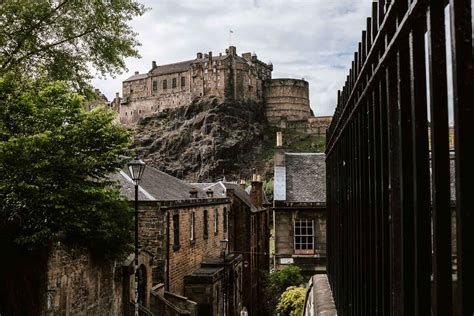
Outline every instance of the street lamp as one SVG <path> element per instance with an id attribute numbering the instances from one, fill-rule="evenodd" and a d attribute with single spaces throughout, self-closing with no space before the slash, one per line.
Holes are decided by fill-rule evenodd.
<path id="1" fill-rule="evenodd" d="M 223 256 L 224 275 L 223 294 L 223 316 L 227 316 L 227 286 L 226 273 L 227 275 L 226 268 L 226 252 L 228 244 L 228 239 L 222 239 L 224 240 L 220 240 L 221 252 Z"/>
<path id="2" fill-rule="evenodd" d="M 131 178 L 135 184 L 135 248 L 134 263 L 135 285 L 135 316 L 139 316 L 138 301 L 138 281 L 139 283 L 138 266 L 139 247 L 138 238 L 138 185 L 142 177 L 143 173 L 145 169 L 145 163 L 136 156 L 135 159 L 128 163 L 128 167 L 130 174 Z"/>

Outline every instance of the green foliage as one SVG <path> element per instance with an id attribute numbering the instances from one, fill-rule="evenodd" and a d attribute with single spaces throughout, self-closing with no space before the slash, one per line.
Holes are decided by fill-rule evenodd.
<path id="1" fill-rule="evenodd" d="M 83 97 L 71 92 L 65 83 L 18 78 L 8 74 L 0 77 L 0 173 L 2 177 L 0 184 L 0 230 L 2 234 L 1 242 L 9 242 L 26 249 L 36 249 L 49 244 L 53 241 L 62 241 L 68 244 L 86 247 L 93 252 L 116 256 L 128 250 L 132 217 L 128 204 L 119 194 L 107 177 L 124 165 L 130 138 L 129 134 L 120 126 L 114 123 L 115 114 L 103 107 L 86 113 L 82 108 Z"/>
<path id="2" fill-rule="evenodd" d="M 281 270 L 268 273 L 264 276 L 264 292 L 266 304 L 267 311 L 272 314 L 276 310 L 279 299 L 288 287 L 293 286 L 298 286 L 304 283 L 304 279 L 301 274 L 301 270 L 298 266 L 290 265 Z"/>
<path id="3" fill-rule="evenodd" d="M 277 307 L 277 310 L 282 312 L 289 313 L 290 316 L 298 316 L 302 315 L 303 310 L 304 306 L 305 293 L 306 291 L 304 287 L 290 286 L 285 291 L 281 296 L 280 300 Z"/>
<path id="4" fill-rule="evenodd" d="M 8 72 L 13 71 L 36 76 L 41 75 L 46 76 L 53 80 L 63 80 L 77 88 L 83 88 L 91 77 L 90 66 L 94 68 L 102 75 L 119 73 L 126 68 L 124 58 L 129 57 L 138 57 L 136 34 L 127 23 L 134 17 L 142 15 L 146 10 L 144 6 L 133 0 L 117 0 L 109 1 L 97 0 L 87 1 L 65 0 L 37 1 L 19 1 L 8 0 L 0 2 L 0 76 Z"/>
<path id="5" fill-rule="evenodd" d="M 263 186 L 263 188 L 268 200 L 271 201 L 273 200 L 274 190 L 274 182 L 273 178 L 267 181 L 264 181 Z"/>

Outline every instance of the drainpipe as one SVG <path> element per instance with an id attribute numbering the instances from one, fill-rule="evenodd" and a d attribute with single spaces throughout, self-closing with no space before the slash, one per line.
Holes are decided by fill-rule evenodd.
<path id="1" fill-rule="evenodd" d="M 167 226 L 166 231 L 167 229 L 166 238 L 166 280 L 165 285 L 166 291 L 169 291 L 169 271 L 170 265 L 169 261 L 170 257 L 170 215 L 168 209 L 166 212 L 166 218 Z"/>
<path id="2" fill-rule="evenodd" d="M 273 266 L 274 272 L 276 269 L 276 232 L 276 221 L 275 204 L 275 199 L 273 199 L 273 211 L 272 209 L 273 215 L 273 226 L 274 230 L 273 235 L 274 244 L 273 261 Z"/>

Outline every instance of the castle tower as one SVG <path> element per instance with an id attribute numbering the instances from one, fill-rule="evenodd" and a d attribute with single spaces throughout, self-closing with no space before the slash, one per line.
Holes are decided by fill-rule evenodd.
<path id="1" fill-rule="evenodd" d="M 296 79 L 280 78 L 282 79 L 276 79 L 268 80 L 265 85 L 264 97 L 266 104 L 266 116 L 269 123 L 273 125 L 279 124 L 282 119 L 283 119 L 289 122 L 294 121 L 306 121 L 313 116 L 311 111 L 309 99 L 309 86 L 308 81 Z"/>

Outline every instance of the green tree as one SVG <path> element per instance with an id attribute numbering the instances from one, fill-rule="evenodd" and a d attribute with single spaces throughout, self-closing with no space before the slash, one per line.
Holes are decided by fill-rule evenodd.
<path id="1" fill-rule="evenodd" d="M 0 184 L 0 229 L 2 246 L 19 247 L 23 249 L 37 249 L 48 245 L 53 241 L 61 241 L 68 244 L 86 247 L 94 253 L 112 256 L 117 256 L 129 250 L 131 223 L 131 213 L 127 203 L 113 186 L 107 176 L 124 165 L 130 138 L 128 133 L 119 125 L 114 123 L 115 114 L 103 107 L 86 113 L 82 108 L 83 97 L 71 92 L 66 83 L 21 78 L 17 80 L 10 75 L 0 76 L 0 173 L 2 177 Z"/>
<path id="2" fill-rule="evenodd" d="M 101 0 L 79 1 L 75 0 L 25 1 L 6 0 L 0 2 L 0 76 L 11 71 L 25 73 L 31 76 L 46 76 L 53 80 L 61 80 L 66 81 L 77 89 L 87 87 L 87 83 L 91 77 L 91 70 L 95 69 L 102 75 L 119 73 L 126 68 L 124 58 L 129 57 L 138 57 L 136 34 L 127 23 L 134 17 L 142 15 L 146 10 L 143 5 L 133 0 Z"/>
<path id="3" fill-rule="evenodd" d="M 277 307 L 277 310 L 288 314 L 291 316 L 298 316 L 302 315 L 303 310 L 304 306 L 305 293 L 306 291 L 304 287 L 294 286 L 289 286 L 281 296 L 280 300 Z"/>
<path id="4" fill-rule="evenodd" d="M 298 286 L 304 283 L 304 279 L 301 274 L 301 270 L 298 266 L 290 265 L 282 269 L 269 273 L 264 276 L 264 292 L 266 304 L 266 308 L 269 313 L 272 314 L 274 313 L 277 307 L 278 302 L 281 296 L 289 286 Z"/>

